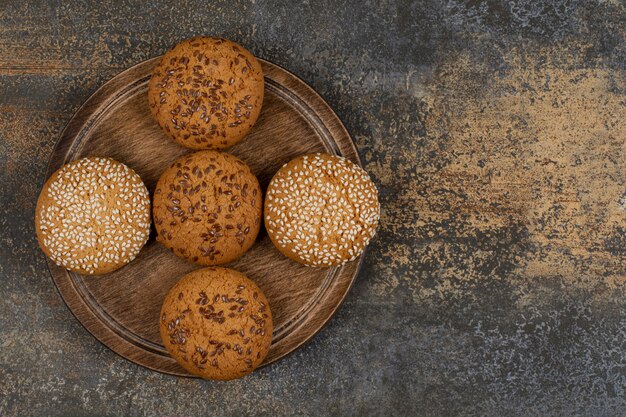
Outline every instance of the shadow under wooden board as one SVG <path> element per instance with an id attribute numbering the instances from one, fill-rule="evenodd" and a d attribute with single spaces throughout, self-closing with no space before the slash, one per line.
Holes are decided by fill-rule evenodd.
<path id="1" fill-rule="evenodd" d="M 180 277 L 199 267 L 177 257 L 156 242 L 154 228 L 149 240 L 135 261 L 119 270 L 104 276 L 82 276 L 65 270 L 48 261 L 52 277 L 68 307 L 83 325 L 104 344 L 128 360 L 160 372 L 183 376 L 191 376 L 172 359 L 161 343 L 159 332 L 159 314 L 164 295 Z M 47 176 L 69 161 L 88 156 L 109 156 L 132 167 L 142 178 L 152 194 L 160 174 L 173 160 L 191 151 L 166 138 L 152 118 L 147 103 L 147 85 L 153 67 L 160 58 L 155 58 L 139 64 L 119 74 L 104 85 L 78 110 L 65 129 L 51 156 Z M 356 150 L 349 135 L 337 116 L 322 98 L 296 76 L 271 63 L 261 60 L 265 76 L 265 97 L 260 117 L 250 134 L 241 142 L 228 150 L 249 164 L 264 190 L 274 174 L 282 165 L 298 155 L 319 151 L 342 155 L 356 163 L 360 163 Z M 329 320 L 341 303 L 355 278 L 361 259 L 337 268 L 320 269 L 304 267 L 279 254 L 262 228 L 254 246 L 241 259 L 226 265 L 244 273 L 258 284 L 269 299 L 275 325 L 271 347 L 264 364 L 272 363 L 298 348 L 316 334 Z"/>

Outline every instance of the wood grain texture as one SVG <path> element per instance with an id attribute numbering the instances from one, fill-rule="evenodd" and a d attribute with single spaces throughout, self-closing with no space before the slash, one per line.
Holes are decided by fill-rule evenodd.
<path id="1" fill-rule="evenodd" d="M 169 355 L 161 344 L 158 326 L 159 311 L 163 297 L 179 277 L 198 267 L 178 258 L 155 241 L 153 229 L 150 239 L 136 260 L 116 272 L 100 277 L 84 277 L 67 271 L 48 261 L 51 274 L 63 298 L 78 320 L 99 340 L 118 354 L 136 363 L 158 371 L 183 376 L 189 376 Z M 68 124 L 54 150 L 48 168 L 48 176 L 65 163 L 86 156 L 108 156 L 127 164 L 141 176 L 151 193 L 163 169 L 174 160 L 189 151 L 166 138 L 152 118 L 147 105 L 147 84 L 152 68 L 160 58 L 153 58 L 123 72 L 102 86 L 77 112 Z M 261 115 L 251 133 L 241 142 L 228 150 L 249 164 L 265 190 L 271 178 L 281 165 L 301 154 L 319 151 L 340 154 L 359 164 L 358 155 L 349 135 L 336 115 L 320 96 L 294 75 L 271 63 L 262 61 L 266 85 L 266 94 Z M 262 228 L 254 247 L 240 259 L 227 265 L 244 273 L 258 284 L 269 299 L 275 323 L 272 346 L 264 364 L 274 362 L 301 346 L 324 326 L 342 302 L 356 275 L 361 259 L 339 268 L 319 269 L 304 267 L 282 256 L 274 247 Z"/>

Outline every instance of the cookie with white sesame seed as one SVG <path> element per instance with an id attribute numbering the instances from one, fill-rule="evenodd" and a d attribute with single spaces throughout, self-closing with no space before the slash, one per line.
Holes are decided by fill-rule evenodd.
<path id="1" fill-rule="evenodd" d="M 184 156 L 173 163 L 162 174 L 157 184 L 153 201 L 153 218 L 158 235 L 157 240 L 178 256 L 200 265 L 216 265 L 229 262 L 243 255 L 254 243 L 260 227 L 262 212 L 262 197 L 260 187 L 256 177 L 245 163 L 233 155 L 216 151 L 198 151 Z"/>
<path id="2" fill-rule="evenodd" d="M 188 372 L 206 379 L 228 380 L 241 377 L 251 372 L 261 364 L 268 353 L 272 337 L 272 317 L 268 302 L 262 291 L 242 273 L 231 269 L 216 267 L 211 267 L 194 271 L 182 277 L 166 295 L 161 311 L 160 324 L 160 332 L 164 345 L 174 359 Z"/>
<path id="3" fill-rule="evenodd" d="M 254 125 L 260 113 L 264 95 L 264 78 L 261 65 L 252 54 L 239 45 L 226 39 L 205 37 L 196 37 L 181 42 L 168 51 L 154 69 L 148 88 L 149 106 L 158 124 L 168 136 L 183 146 L 194 149 L 222 149 L 233 145 L 241 140 Z"/>
<path id="4" fill-rule="evenodd" d="M 90 157 L 70 162 L 59 169 L 44 184 L 37 203 L 35 218 L 36 233 L 43 252 L 58 265 L 72 271 L 82 274 L 100 275 L 114 271 L 133 260 L 147 241 L 150 230 L 150 198 L 146 187 L 139 176 L 132 169 L 121 163 L 110 158 Z"/>
<path id="5" fill-rule="evenodd" d="M 362 168 L 346 159 L 335 155 L 319 153 L 298 157 L 287 163 L 275 174 L 268 187 L 265 202 L 264 212 L 265 226 L 272 241 L 281 253 L 296 261 L 309 266 L 336 266 L 355 259 L 360 255 L 375 233 L 378 223 L 380 210 L 376 188 L 369 176 Z"/>

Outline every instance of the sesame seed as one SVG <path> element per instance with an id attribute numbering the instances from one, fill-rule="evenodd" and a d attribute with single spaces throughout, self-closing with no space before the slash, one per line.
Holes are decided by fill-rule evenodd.
<path id="1" fill-rule="evenodd" d="M 109 158 L 100 158 L 95 157 L 82 159 L 68 163 L 55 173 L 42 192 L 45 197 L 38 213 L 38 231 L 44 247 L 54 262 L 63 267 L 79 272 L 93 274 L 99 269 L 113 270 L 135 258 L 138 253 L 148 239 L 150 224 L 150 202 L 148 192 L 140 177 L 126 166 Z M 117 242 L 121 240 L 127 241 L 122 248 Z"/>
<path id="2" fill-rule="evenodd" d="M 265 212 L 266 228 L 280 247 L 294 254 L 306 264 L 313 265 L 337 265 L 359 256 L 375 233 L 380 212 L 376 188 L 369 176 L 362 168 L 342 157 L 318 153 L 297 158 L 282 167 L 272 179 L 266 195 Z"/>

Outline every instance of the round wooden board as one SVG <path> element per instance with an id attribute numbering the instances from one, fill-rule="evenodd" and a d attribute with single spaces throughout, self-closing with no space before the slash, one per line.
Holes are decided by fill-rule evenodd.
<path id="1" fill-rule="evenodd" d="M 169 355 L 162 345 L 159 334 L 159 314 L 162 301 L 169 288 L 184 274 L 199 267 L 178 258 L 155 241 L 153 229 L 150 239 L 135 261 L 113 273 L 97 277 L 82 276 L 65 270 L 48 261 L 51 274 L 63 298 L 74 315 L 95 337 L 118 354 L 140 365 L 162 372 L 182 376 L 190 376 Z M 153 67 L 160 58 L 154 58 L 126 70 L 109 81 L 90 97 L 69 122 L 51 156 L 47 176 L 69 161 L 88 156 L 108 156 L 127 164 L 141 176 L 151 193 L 163 169 L 180 156 L 191 151 L 168 140 L 153 120 L 147 105 L 147 85 Z M 285 163 L 298 155 L 319 151 L 340 154 L 359 164 L 358 155 L 349 135 L 339 119 L 323 99 L 302 81 L 287 71 L 269 62 L 261 61 L 265 75 L 265 97 L 261 115 L 251 133 L 241 142 L 228 150 L 248 163 L 265 190 L 274 173 Z M 258 284 L 269 299 L 275 326 L 271 348 L 264 364 L 272 363 L 293 351 L 310 339 L 325 325 L 342 302 L 356 275 L 361 259 L 339 268 L 320 269 L 303 267 L 279 254 L 262 228 L 254 247 L 240 259 L 227 265 L 246 274 Z"/>

